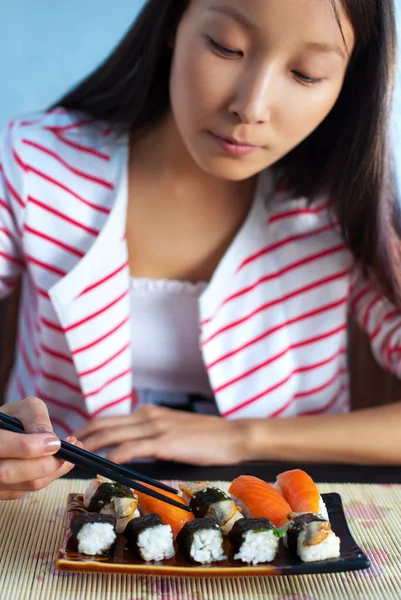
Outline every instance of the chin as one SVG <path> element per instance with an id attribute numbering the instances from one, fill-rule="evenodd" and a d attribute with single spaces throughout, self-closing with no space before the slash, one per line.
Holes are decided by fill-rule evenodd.
<path id="1" fill-rule="evenodd" d="M 206 173 L 216 178 L 228 181 L 242 181 L 255 176 L 270 165 L 253 165 L 250 163 L 246 164 L 246 162 L 240 159 L 214 159 L 202 157 L 202 159 L 195 160 L 199 167 Z"/>

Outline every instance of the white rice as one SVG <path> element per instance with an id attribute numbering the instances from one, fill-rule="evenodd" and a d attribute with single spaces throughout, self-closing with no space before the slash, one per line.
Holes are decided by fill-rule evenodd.
<path id="1" fill-rule="evenodd" d="M 256 532 L 248 531 L 245 535 L 240 551 L 234 556 L 235 559 L 239 559 L 246 563 L 251 563 L 255 565 L 259 563 L 265 563 L 270 562 L 275 558 L 279 544 L 279 538 L 271 531 Z"/>
<path id="2" fill-rule="evenodd" d="M 325 520 L 329 521 L 329 518 L 327 509 L 325 504 L 321 496 L 320 495 L 319 508 L 319 513 Z"/>
<path id="3" fill-rule="evenodd" d="M 78 552 L 88 555 L 97 555 L 106 552 L 113 544 L 116 538 L 116 534 L 113 525 L 110 523 L 87 523 L 82 527 L 77 536 L 78 546 Z"/>
<path id="4" fill-rule="evenodd" d="M 332 558 L 336 558 L 340 556 L 340 539 L 331 531 L 327 537 L 323 541 L 318 544 L 312 545 L 304 545 L 305 533 L 303 530 L 298 537 L 297 548 L 297 553 L 300 559 L 304 562 L 313 562 L 326 560 Z"/>
<path id="5" fill-rule="evenodd" d="M 223 547 L 223 537 L 221 531 L 218 529 L 202 529 L 195 532 L 192 544 L 191 543 L 190 553 L 195 561 L 203 564 L 210 563 L 226 559 L 227 558 L 224 554 Z"/>
<path id="6" fill-rule="evenodd" d="M 170 558 L 174 555 L 175 552 L 173 542 L 173 537 L 171 527 L 170 525 L 157 525 L 159 526 L 147 528 L 138 535 L 138 549 L 142 558 L 146 561 L 159 561 Z"/>

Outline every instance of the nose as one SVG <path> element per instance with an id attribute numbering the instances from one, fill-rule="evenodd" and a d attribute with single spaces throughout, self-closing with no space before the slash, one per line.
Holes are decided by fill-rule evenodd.
<path id="1" fill-rule="evenodd" d="M 229 107 L 230 113 L 245 124 L 262 124 L 271 121 L 272 104 L 274 96 L 273 84 L 273 74 L 271 69 L 260 69 L 249 70 L 242 77 L 239 85 Z"/>

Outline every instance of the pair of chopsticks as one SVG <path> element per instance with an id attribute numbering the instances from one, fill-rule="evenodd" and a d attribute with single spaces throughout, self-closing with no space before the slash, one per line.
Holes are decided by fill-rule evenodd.
<path id="1" fill-rule="evenodd" d="M 151 478 L 122 466 L 61 440 L 61 449 L 54 455 L 59 458 L 69 462 L 85 470 L 98 474 L 169 504 L 190 512 L 191 508 L 173 499 L 163 495 L 156 491 L 140 484 L 137 480 L 147 483 L 162 490 L 178 494 L 178 490 Z M 6 430 L 12 432 L 22 434 L 26 433 L 21 422 L 0 412 L 0 429 Z"/>

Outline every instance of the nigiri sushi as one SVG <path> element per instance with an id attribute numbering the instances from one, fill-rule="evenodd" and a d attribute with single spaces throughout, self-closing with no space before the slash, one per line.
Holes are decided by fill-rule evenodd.
<path id="1" fill-rule="evenodd" d="M 282 472 L 277 476 L 277 480 L 274 487 L 280 492 L 289 504 L 294 513 L 307 513 L 320 514 L 324 519 L 328 520 L 328 515 L 326 507 L 317 487 L 312 478 L 304 471 L 298 469 Z"/>
<path id="2" fill-rule="evenodd" d="M 295 516 L 288 526 L 284 543 L 293 553 L 297 554 L 303 562 L 310 562 L 326 560 L 332 558 L 336 558 L 340 556 L 340 540 L 331 529 L 330 522 L 318 515 L 310 513 L 305 513 Z"/>
<path id="3" fill-rule="evenodd" d="M 278 551 L 279 541 L 285 534 L 283 530 L 275 528 L 271 521 L 265 518 L 255 519 L 249 518 L 245 518 L 236 522 L 229 534 L 228 538 L 236 553 L 233 557 L 247 563 L 252 563 L 253 565 L 270 562 L 274 559 Z"/>
<path id="4" fill-rule="evenodd" d="M 160 515 L 154 513 L 133 519 L 129 522 L 123 534 L 127 540 L 129 548 L 141 558 L 146 561 L 158 561 L 171 558 L 175 553 L 171 526 L 163 524 Z"/>
<path id="5" fill-rule="evenodd" d="M 266 518 L 270 520 L 275 527 L 280 527 L 290 519 L 291 507 L 281 494 L 269 484 L 257 477 L 245 475 L 242 475 L 233 480 L 229 489 L 229 493 L 237 505 L 242 507 L 244 516 L 255 518 Z"/>
<path id="6" fill-rule="evenodd" d="M 115 528 L 116 522 L 115 518 L 111 515 L 104 515 L 97 513 L 80 512 L 72 518 L 70 527 L 73 538 L 77 544 L 78 552 L 88 555 L 98 555 L 111 554 L 114 545 L 117 537 Z"/>
<path id="7" fill-rule="evenodd" d="M 203 564 L 216 562 L 226 559 L 223 548 L 223 535 L 221 530 L 215 519 L 207 517 L 188 521 L 181 530 L 177 537 L 177 544 L 183 554 L 192 562 L 198 562 Z"/>
<path id="8" fill-rule="evenodd" d="M 237 520 L 243 518 L 239 508 L 232 499 L 222 490 L 206 482 L 197 481 L 181 484 L 180 488 L 183 493 L 183 498 L 191 508 L 195 517 L 210 517 L 215 518 L 224 535 L 228 535 L 232 527 Z"/>
<path id="9" fill-rule="evenodd" d="M 163 501 L 148 495 L 142 492 L 137 491 L 136 493 L 139 501 L 139 509 L 141 514 L 144 515 L 155 513 L 160 515 L 164 524 L 169 524 L 171 527 L 174 539 L 187 521 L 194 520 L 194 515 L 191 513 L 166 503 Z M 163 496 L 171 498 L 184 505 L 186 504 L 183 498 L 167 491 L 163 491 Z M 156 491 L 159 491 L 156 487 L 143 483 L 141 484 Z"/>
<path id="10" fill-rule="evenodd" d="M 108 514 L 116 517 L 116 527 L 117 533 L 122 533 L 130 520 L 139 516 L 137 508 L 138 504 L 138 498 L 131 488 L 113 482 L 102 477 L 98 476 L 96 480 L 92 481 L 85 492 L 83 502 L 89 512 L 97 512 L 101 514 Z"/>

